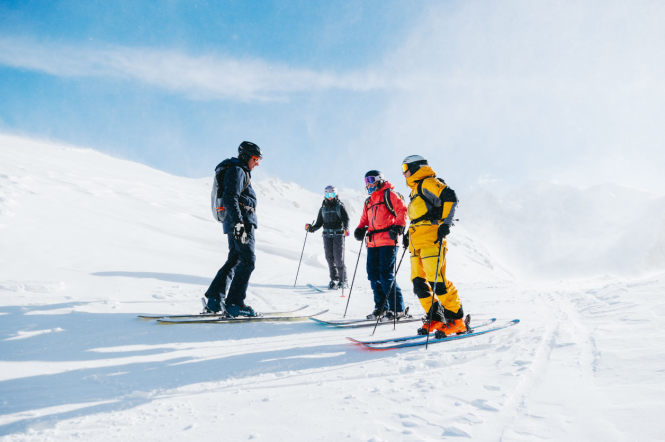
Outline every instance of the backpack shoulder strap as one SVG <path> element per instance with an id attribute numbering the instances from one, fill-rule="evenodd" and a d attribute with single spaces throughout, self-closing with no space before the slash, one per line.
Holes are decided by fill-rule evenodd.
<path id="1" fill-rule="evenodd" d="M 387 208 L 391 214 L 395 217 L 396 217 L 396 213 L 394 209 L 391 201 L 390 196 L 391 189 L 386 189 L 384 192 L 384 202 Z"/>

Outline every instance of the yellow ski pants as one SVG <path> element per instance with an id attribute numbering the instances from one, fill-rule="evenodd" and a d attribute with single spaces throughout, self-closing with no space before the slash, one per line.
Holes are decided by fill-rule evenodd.
<path id="1" fill-rule="evenodd" d="M 451 282 L 445 278 L 446 268 L 446 262 L 445 255 L 447 251 L 447 242 L 444 238 L 439 260 L 439 244 L 432 244 L 428 247 L 416 248 L 411 244 L 409 245 L 411 269 L 411 279 L 414 285 L 414 291 L 425 311 L 429 313 L 432 303 L 432 289 L 434 284 L 435 276 L 437 281 L 434 302 L 438 301 L 445 309 L 453 313 L 457 313 L 461 307 L 461 302 L 457 290 Z M 437 270 L 437 259 L 439 262 L 439 267 Z"/>

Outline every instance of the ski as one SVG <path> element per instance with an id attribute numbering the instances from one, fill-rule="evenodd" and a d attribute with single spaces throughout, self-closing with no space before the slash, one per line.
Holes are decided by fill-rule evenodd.
<path id="1" fill-rule="evenodd" d="M 354 343 L 363 344 L 370 344 L 372 345 L 389 343 L 394 342 L 402 342 L 412 340 L 422 339 L 426 339 L 427 335 L 414 335 L 410 336 L 402 337 L 388 339 L 369 341 L 363 341 L 348 337 L 346 338 Z M 490 325 L 496 321 L 496 317 L 491 319 L 480 323 L 476 325 L 471 325 L 470 329 L 472 332 L 480 328 Z"/>
<path id="2" fill-rule="evenodd" d="M 158 319 L 178 319 L 193 318 L 191 319 L 200 318 L 210 318 L 221 317 L 225 316 L 224 314 L 202 313 L 197 314 L 183 315 L 172 315 L 168 316 L 166 315 L 161 316 L 139 315 L 138 318 L 143 319 L 151 319 L 149 320 Z M 279 316 L 294 313 L 306 309 L 310 305 L 306 305 L 301 307 L 294 310 L 278 312 L 272 312 L 264 313 L 263 316 Z"/>
<path id="3" fill-rule="evenodd" d="M 316 291 L 323 293 L 325 291 L 316 287 L 311 284 L 306 284 L 306 286 Z"/>
<path id="4" fill-rule="evenodd" d="M 243 316 L 233 317 L 222 317 L 215 319 L 193 319 L 189 320 L 167 319 L 157 319 L 157 322 L 161 324 L 187 324 L 210 323 L 235 323 L 254 322 L 277 321 L 295 321 L 307 319 L 326 313 L 329 310 L 327 309 L 311 315 L 293 316 L 265 316 L 247 317 Z"/>
<path id="5" fill-rule="evenodd" d="M 485 334 L 510 327 L 519 323 L 519 318 L 511 321 L 497 325 L 493 327 L 487 328 L 480 331 L 438 339 L 430 339 L 428 344 L 433 344 L 469 338 Z M 379 344 L 368 344 L 358 341 L 354 341 L 371 350 L 388 350 L 413 347 L 422 346 L 426 345 L 426 339 L 421 339 L 415 342 L 410 342 L 408 341 L 389 345 Z"/>
<path id="6" fill-rule="evenodd" d="M 330 321 L 326 321 L 316 318 L 309 318 L 321 324 L 335 327 L 340 328 L 358 328 L 372 326 L 376 325 L 376 319 L 366 320 L 368 319 L 358 320 L 348 320 Z M 406 317 L 397 320 L 397 324 L 404 323 L 419 322 L 422 320 L 420 318 L 410 317 Z M 386 325 L 393 324 L 394 321 L 391 319 L 383 318 L 377 325 Z"/>

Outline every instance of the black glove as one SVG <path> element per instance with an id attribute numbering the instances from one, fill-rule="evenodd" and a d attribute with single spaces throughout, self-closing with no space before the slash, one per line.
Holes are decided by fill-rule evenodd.
<path id="1" fill-rule="evenodd" d="M 396 241 L 398 237 L 398 236 L 402 234 L 404 230 L 404 226 L 396 225 L 392 226 L 391 226 L 389 231 L 388 231 L 390 239 L 394 241 Z"/>
<path id="2" fill-rule="evenodd" d="M 450 233 L 450 229 L 449 225 L 445 224 L 441 224 L 438 228 L 437 233 L 437 240 L 434 244 L 438 244 Z"/>
<path id="3" fill-rule="evenodd" d="M 235 240 L 240 242 L 243 244 L 247 244 L 248 242 L 247 233 L 245 225 L 242 223 L 237 223 L 234 227 L 233 235 Z"/>
<path id="4" fill-rule="evenodd" d="M 311 224 L 306 224 L 305 228 L 309 233 L 313 233 L 315 230 L 313 229 L 313 225 Z"/>
<path id="5" fill-rule="evenodd" d="M 403 237 L 402 240 L 403 247 L 406 249 L 409 247 L 409 234 L 410 233 L 406 232 Z"/>
<path id="6" fill-rule="evenodd" d="M 355 239 L 359 241 L 362 241 L 368 229 L 368 227 L 363 227 L 361 228 L 359 227 L 355 229 L 354 234 Z"/>

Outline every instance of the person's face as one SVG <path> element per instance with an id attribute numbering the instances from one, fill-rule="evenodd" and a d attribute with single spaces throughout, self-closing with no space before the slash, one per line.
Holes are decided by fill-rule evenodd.
<path id="1" fill-rule="evenodd" d="M 251 172 L 256 167 L 259 165 L 261 159 L 258 157 L 251 157 L 249 161 L 248 162 L 248 167 L 250 170 Z"/>
<path id="2" fill-rule="evenodd" d="M 403 172 L 403 176 L 406 178 L 408 178 L 412 175 L 410 171 L 410 170 L 407 169 L 407 171 Z"/>

